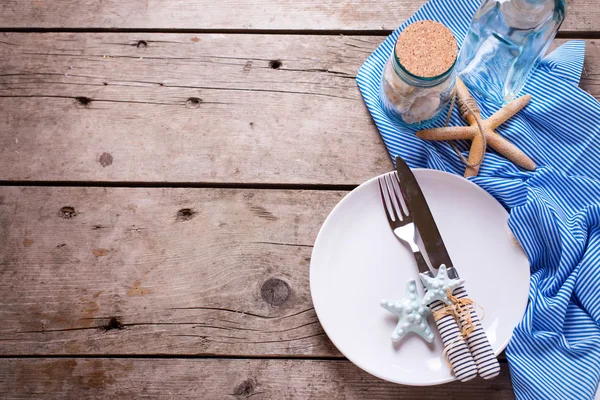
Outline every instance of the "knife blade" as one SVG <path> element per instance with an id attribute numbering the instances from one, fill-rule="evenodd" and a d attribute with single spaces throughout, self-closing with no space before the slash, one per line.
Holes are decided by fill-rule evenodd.
<path id="1" fill-rule="evenodd" d="M 401 157 L 396 157 L 396 170 L 400 184 L 400 188 L 406 199 L 406 205 L 409 211 L 412 215 L 420 235 L 428 257 L 433 267 L 437 269 L 441 264 L 445 264 L 448 269 L 452 269 L 453 265 L 440 233 L 428 205 L 415 177 L 411 170 L 406 163 Z"/>

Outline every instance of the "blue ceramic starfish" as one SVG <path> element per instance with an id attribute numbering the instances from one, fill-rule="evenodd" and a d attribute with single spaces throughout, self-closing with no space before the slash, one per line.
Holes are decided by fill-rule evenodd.
<path id="1" fill-rule="evenodd" d="M 400 341 L 408 332 L 415 332 L 428 342 L 432 342 L 435 337 L 429 326 L 427 321 L 427 317 L 430 312 L 428 308 L 418 294 L 415 280 L 407 281 L 405 299 L 395 301 L 381 300 L 381 306 L 388 311 L 395 315 L 399 318 L 397 325 L 391 337 L 393 341 Z"/>
<path id="2" fill-rule="evenodd" d="M 448 289 L 452 292 L 464 283 L 464 280 L 460 279 L 449 279 L 446 266 L 443 263 L 438 270 L 437 276 L 433 278 L 423 274 L 420 274 L 420 278 L 426 289 L 426 293 L 423 299 L 425 304 L 429 304 L 438 299 L 448 305 L 452 303 L 448 296 Z"/>

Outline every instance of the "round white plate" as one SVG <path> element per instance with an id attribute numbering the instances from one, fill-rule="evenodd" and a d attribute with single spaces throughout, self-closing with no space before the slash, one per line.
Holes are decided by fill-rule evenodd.
<path id="1" fill-rule="evenodd" d="M 361 185 L 344 198 L 332 211 L 321 228 L 314 247 L 310 269 L 310 285 L 312 298 L 319 320 L 330 339 L 341 352 L 356 365 L 375 376 L 396 383 L 412 385 L 435 385 L 455 380 L 442 355 L 443 346 L 437 331 L 434 343 L 428 344 L 413 332 L 398 343 L 392 342 L 391 335 L 398 319 L 379 305 L 381 298 L 394 300 L 404 298 L 406 281 L 419 278 L 412 252 L 391 233 L 382 205 L 376 177 Z M 508 213 L 490 194 L 464 178 L 439 171 L 416 169 L 414 173 L 426 198 L 454 265 L 464 280 L 470 298 L 484 309 L 485 315 L 482 324 L 497 356 L 506 346 L 514 328 L 522 318 L 527 304 L 529 285 L 529 264 L 526 256 L 507 226 Z"/>

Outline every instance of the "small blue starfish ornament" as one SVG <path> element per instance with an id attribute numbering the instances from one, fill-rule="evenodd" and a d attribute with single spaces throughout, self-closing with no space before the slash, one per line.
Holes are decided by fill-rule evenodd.
<path id="1" fill-rule="evenodd" d="M 427 321 L 427 317 L 430 312 L 428 308 L 418 294 L 415 280 L 411 280 L 407 282 L 405 298 L 397 301 L 382 300 L 380 304 L 386 310 L 399 317 L 398 323 L 391 337 L 393 341 L 400 341 L 408 332 L 414 332 L 418 334 L 429 343 L 433 342 L 434 335 L 429 326 Z"/>
<path id="2" fill-rule="evenodd" d="M 448 290 L 449 288 L 451 293 L 465 282 L 461 279 L 449 279 L 446 266 L 443 263 L 438 270 L 437 276 L 433 278 L 423 274 L 420 274 L 420 278 L 426 289 L 426 293 L 423 299 L 424 304 L 429 304 L 437 300 L 439 300 L 448 305 L 452 305 L 452 301 L 448 297 Z"/>

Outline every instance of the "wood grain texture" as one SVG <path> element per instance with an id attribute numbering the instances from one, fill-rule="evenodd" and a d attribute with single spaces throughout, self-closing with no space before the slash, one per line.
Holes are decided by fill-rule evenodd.
<path id="1" fill-rule="evenodd" d="M 270 356 L 339 356 L 318 322 L 310 297 L 308 276 L 312 245 L 322 221 L 345 192 L 214 189 L 160 189 L 1 187 L 0 196 L 0 355 L 111 354 L 202 354 Z"/>
<path id="2" fill-rule="evenodd" d="M 356 86 L 354 76 L 359 66 L 382 38 L 237 35 L 88 34 L 0 34 L 0 56 L 5 61 L 0 66 L 0 160 L 0 180 L 66 180 L 175 182 L 316 183 L 353 184 L 391 169 L 391 163 Z"/>
<path id="3" fill-rule="evenodd" d="M 2 33 L 0 37 L 0 134 L 0 180 L 23 181 L 179 182 L 264 184 L 357 184 L 391 169 L 392 164 L 356 86 L 355 77 L 360 65 L 384 38 L 359 36 L 330 36 L 113 33 Z M 582 87 L 600 99 L 600 43 L 589 39 Z"/>
<path id="4" fill-rule="evenodd" d="M 466 383 L 454 383 L 431 387 L 409 387 L 382 381 L 362 371 L 347 361 L 278 360 L 152 359 L 37 359 L 0 359 L 0 391 L 5 399 L 104 399 L 108 398 L 141 399 L 159 398 L 164 399 L 292 399 L 355 400 L 473 399 L 500 400 L 514 399 L 507 367 L 504 363 L 500 376 L 487 382 L 479 378 Z"/>
<path id="5" fill-rule="evenodd" d="M 417 10 L 426 0 L 405 0 L 394 2 L 385 2 L 374 0 L 348 0 L 344 1 L 328 0 L 315 1 L 307 0 L 226 0 L 217 2 L 208 0 L 122 0 L 95 1 L 91 0 L 65 0 L 58 2 L 35 0 L 4 0 L 0 5 L 0 27 L 82 28 L 175 29 L 304 30 L 393 30 Z M 600 31 L 600 11 L 596 0 L 567 0 L 568 7 L 567 16 L 562 29 L 570 31 Z"/>

